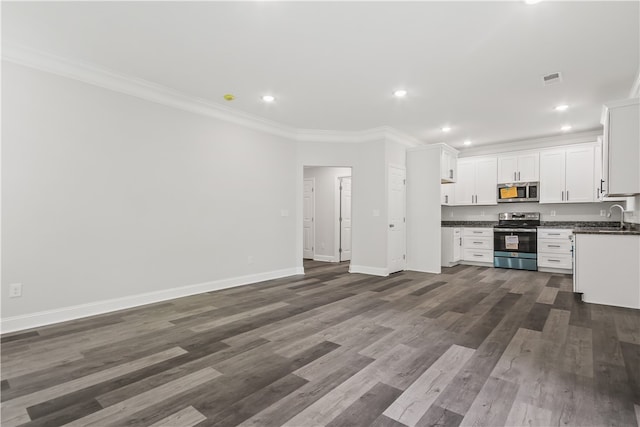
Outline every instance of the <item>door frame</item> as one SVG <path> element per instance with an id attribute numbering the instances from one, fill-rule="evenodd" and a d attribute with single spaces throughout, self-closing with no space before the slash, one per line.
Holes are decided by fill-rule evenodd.
<path id="1" fill-rule="evenodd" d="M 302 212 L 303 228 L 303 250 L 302 259 L 309 259 L 313 260 L 315 257 L 315 242 L 316 238 L 315 221 L 315 213 L 316 209 L 315 202 L 315 177 L 309 178 L 303 178 L 303 208 Z M 312 211 L 311 213 L 312 217 L 312 221 L 311 227 L 313 236 L 312 237 L 312 251 L 311 249 L 312 254 L 310 258 L 305 258 L 304 253 L 304 181 L 312 181 Z"/>
<path id="2" fill-rule="evenodd" d="M 353 192 L 353 179 L 351 175 L 347 176 L 341 176 L 337 177 L 335 185 L 335 189 L 334 193 L 335 195 L 334 224 L 338 224 L 335 228 L 334 235 L 334 256 L 335 262 L 341 262 L 341 254 L 340 250 L 341 246 L 341 225 L 340 221 L 341 209 L 341 192 L 340 188 L 342 179 L 347 178 L 351 178 L 351 186 Z M 353 207 L 353 200 L 351 203 Z"/>

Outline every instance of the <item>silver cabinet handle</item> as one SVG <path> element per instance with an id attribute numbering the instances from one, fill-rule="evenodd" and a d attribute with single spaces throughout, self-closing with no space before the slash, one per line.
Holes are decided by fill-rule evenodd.
<path id="1" fill-rule="evenodd" d="M 566 194 L 566 200 L 569 201 L 569 192 L 567 189 Z"/>
<path id="2" fill-rule="evenodd" d="M 558 236 L 562 234 L 560 233 L 546 233 L 549 235 L 558 235 Z"/>
<path id="3" fill-rule="evenodd" d="M 520 181 L 521 177 L 520 179 L 521 174 L 522 173 L 518 172 L 518 181 Z"/>
<path id="4" fill-rule="evenodd" d="M 561 192 L 562 194 L 561 198 L 563 202 L 564 200 L 564 191 Z"/>
<path id="5" fill-rule="evenodd" d="M 514 181 L 518 180 L 517 179 L 517 174 L 514 170 Z"/>
<path id="6" fill-rule="evenodd" d="M 445 203 L 448 203 L 448 195 L 445 195 Z"/>
<path id="7" fill-rule="evenodd" d="M 453 179 L 453 171 L 451 168 L 449 171 L 450 179 Z"/>
<path id="8" fill-rule="evenodd" d="M 393 224 L 389 224 L 389 228 L 394 228 L 395 225 Z"/>
<path id="9" fill-rule="evenodd" d="M 554 259 L 548 259 L 549 262 L 561 262 L 560 260 Z"/>
<path id="10" fill-rule="evenodd" d="M 474 234 L 483 234 L 483 232 L 481 231 L 473 231 Z"/>
<path id="11" fill-rule="evenodd" d="M 547 245 L 549 248 L 559 248 L 562 246 L 558 245 L 549 245 L 551 244 Z"/>
<path id="12" fill-rule="evenodd" d="M 474 257 L 483 257 L 483 255 L 479 254 L 473 254 Z"/>

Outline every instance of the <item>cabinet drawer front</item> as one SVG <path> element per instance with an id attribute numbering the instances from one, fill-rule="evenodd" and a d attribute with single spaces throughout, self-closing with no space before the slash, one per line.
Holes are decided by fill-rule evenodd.
<path id="1" fill-rule="evenodd" d="M 539 253 L 556 253 L 571 254 L 571 243 L 568 239 L 566 240 L 543 239 L 539 239 L 537 249 Z"/>
<path id="2" fill-rule="evenodd" d="M 574 231 L 570 229 L 544 229 L 538 228 L 538 239 L 561 239 L 568 240 Z"/>
<path id="3" fill-rule="evenodd" d="M 493 236 L 493 229 L 491 228 L 464 228 L 463 232 L 464 236 L 479 237 L 488 237 L 492 238 Z"/>
<path id="4" fill-rule="evenodd" d="M 469 249 L 478 249 L 493 250 L 493 239 L 489 237 L 483 237 L 465 236 L 463 240 L 463 244 L 464 248 Z"/>
<path id="5" fill-rule="evenodd" d="M 557 268 L 564 269 L 572 269 L 572 258 L 570 254 L 538 254 L 538 266 L 543 267 Z"/>
<path id="6" fill-rule="evenodd" d="M 463 249 L 463 260 L 466 261 L 485 262 L 489 263 L 493 263 L 493 250 L 473 249 Z"/>

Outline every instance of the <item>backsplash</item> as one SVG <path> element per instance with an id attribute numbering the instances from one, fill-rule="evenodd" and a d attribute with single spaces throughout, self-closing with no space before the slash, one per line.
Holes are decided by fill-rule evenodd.
<path id="1" fill-rule="evenodd" d="M 611 218 L 605 217 L 609 210 L 610 206 L 617 203 L 626 206 L 626 202 L 621 202 L 584 203 L 568 204 L 511 203 L 505 203 L 489 206 L 442 206 L 442 221 L 456 220 L 465 221 L 497 221 L 499 212 L 541 212 L 541 221 L 608 221 L 619 222 L 619 210 L 615 209 Z M 636 211 L 625 214 L 626 222 L 638 222 L 638 206 L 635 206 Z M 601 211 L 605 211 L 605 216 L 601 216 Z"/>

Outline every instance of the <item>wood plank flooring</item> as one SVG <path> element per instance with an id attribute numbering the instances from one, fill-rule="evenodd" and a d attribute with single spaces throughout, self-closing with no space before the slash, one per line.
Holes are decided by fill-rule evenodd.
<path id="1" fill-rule="evenodd" d="M 194 296 L 47 327 L 2 336 L 1 418 L 3 426 L 256 426 L 605 426 L 638 426 L 640 414 L 640 311 L 577 302 L 571 291 L 571 277 L 546 273 L 463 266 L 449 268 L 439 275 L 403 271 L 385 278 L 347 273 L 348 265 L 305 261 L 307 274 Z"/>

